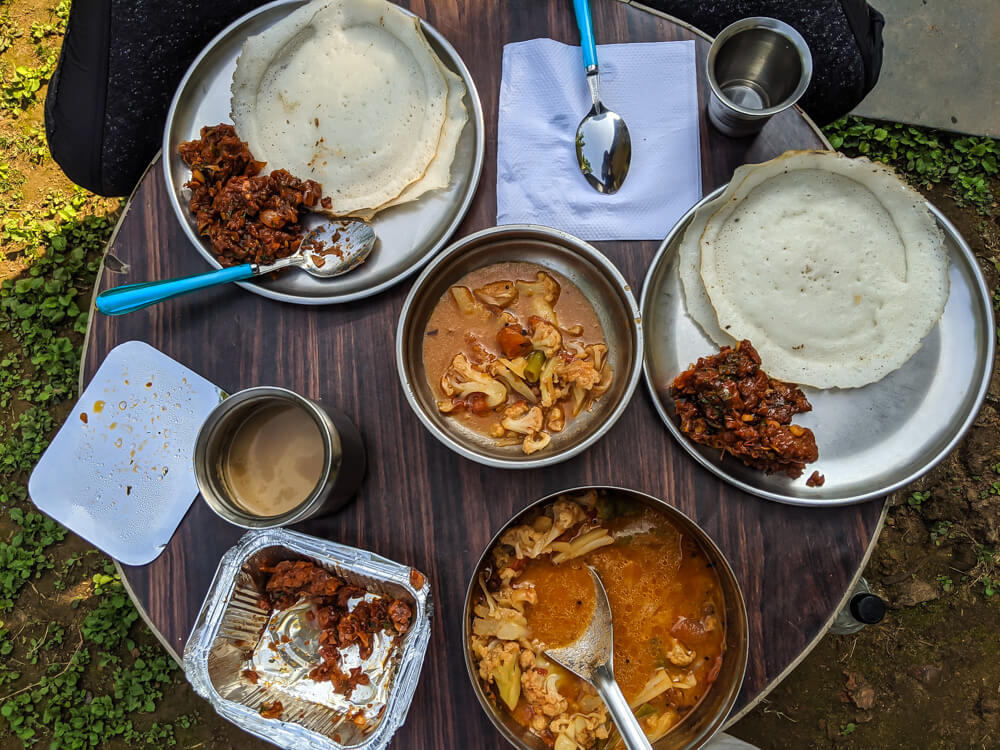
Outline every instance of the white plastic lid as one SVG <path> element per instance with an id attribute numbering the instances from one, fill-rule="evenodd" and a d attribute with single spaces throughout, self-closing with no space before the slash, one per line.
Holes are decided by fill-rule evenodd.
<path id="1" fill-rule="evenodd" d="M 114 558 L 130 566 L 151 563 L 164 549 L 198 492 L 192 461 L 195 439 L 208 414 L 225 397 L 221 389 L 146 343 L 132 340 L 112 349 L 33 471 L 28 484 L 29 496 L 39 509 Z"/>

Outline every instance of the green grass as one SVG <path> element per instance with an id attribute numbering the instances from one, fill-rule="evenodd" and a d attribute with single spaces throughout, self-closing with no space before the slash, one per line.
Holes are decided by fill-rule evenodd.
<path id="1" fill-rule="evenodd" d="M 64 551 L 69 533 L 56 522 L 36 512 L 27 497 L 25 482 L 77 391 L 83 333 L 86 329 L 91 294 L 102 251 L 116 220 L 117 202 L 96 197 L 55 178 L 52 187 L 26 199 L 30 171 L 52 168 L 41 123 L 41 103 L 69 11 L 69 0 L 63 0 L 38 15 L 25 29 L 11 20 L 9 3 L 0 4 L 0 256 L 13 264 L 14 276 L 0 283 L 0 614 L 0 738 L 1 747 L 92 748 L 116 740 L 129 746 L 167 747 L 178 744 L 174 729 L 192 727 L 196 717 L 182 715 L 155 722 L 147 716 L 160 706 L 166 690 L 175 691 L 181 677 L 176 666 L 138 621 L 139 617 L 109 561 L 98 553 Z M 27 48 L 30 59 L 9 59 L 15 50 L 23 57 Z"/>
<path id="2" fill-rule="evenodd" d="M 959 205 L 970 205 L 987 214 L 996 213 L 995 183 L 1000 169 L 1000 143 L 995 139 L 960 135 L 900 124 L 867 121 L 854 116 L 847 116 L 823 129 L 834 148 L 894 166 L 916 185 L 944 184 L 949 187 L 952 195 Z"/>

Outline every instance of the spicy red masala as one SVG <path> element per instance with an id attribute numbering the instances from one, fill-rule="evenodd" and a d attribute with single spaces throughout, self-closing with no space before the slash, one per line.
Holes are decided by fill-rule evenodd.
<path id="1" fill-rule="evenodd" d="M 793 478 L 801 476 L 806 464 L 818 459 L 818 451 L 812 430 L 790 423 L 795 414 L 811 411 L 811 405 L 798 386 L 768 377 L 760 368 L 761 358 L 748 340 L 742 340 L 734 348 L 724 345 L 717 354 L 702 358 L 674 379 L 670 388 L 683 433 L 695 442 L 732 454 L 748 466 L 770 473 L 782 472 Z"/>
<path id="2" fill-rule="evenodd" d="M 369 599 L 365 589 L 348 583 L 310 561 L 281 561 L 272 568 L 261 568 L 271 574 L 266 584 L 267 606 L 277 610 L 286 609 L 306 598 L 313 605 L 306 615 L 320 629 L 319 650 L 323 663 L 312 670 L 309 675 L 312 680 L 332 682 L 335 691 L 349 697 L 356 685 L 368 685 L 369 678 L 360 667 L 342 670 L 341 649 L 357 643 L 361 660 L 367 659 L 373 651 L 374 635 L 381 630 L 392 636 L 401 636 L 409 630 L 413 614 L 411 606 L 402 600 L 379 596 Z M 360 600 L 350 607 L 351 600 Z"/>
<path id="3" fill-rule="evenodd" d="M 178 148 L 178 153 L 191 170 L 191 178 L 185 185 L 191 192 L 189 207 L 195 216 L 199 234 L 206 237 L 221 264 L 227 266 L 249 263 L 267 264 L 296 252 L 303 236 L 300 220 L 315 205 L 329 206 L 330 198 L 322 198 L 321 185 L 313 180 L 301 180 L 282 169 L 260 174 L 266 163 L 254 160 L 245 142 L 239 139 L 232 125 L 221 124 L 202 128 L 199 139 L 183 143 Z"/>

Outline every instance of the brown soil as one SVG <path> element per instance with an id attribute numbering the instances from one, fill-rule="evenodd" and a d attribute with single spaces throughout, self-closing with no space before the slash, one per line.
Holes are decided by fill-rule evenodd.
<path id="1" fill-rule="evenodd" d="M 887 520 L 864 576 L 890 608 L 883 622 L 851 636 L 826 635 L 814 650 L 760 705 L 729 731 L 761 748 L 1000 748 L 1000 428 L 1000 377 L 995 370 L 990 392 L 974 426 L 956 451 L 929 475 L 891 498 Z M 1000 283 L 1000 222 L 958 206 L 939 189 L 925 192 L 958 228 L 977 254 L 991 291 Z"/>

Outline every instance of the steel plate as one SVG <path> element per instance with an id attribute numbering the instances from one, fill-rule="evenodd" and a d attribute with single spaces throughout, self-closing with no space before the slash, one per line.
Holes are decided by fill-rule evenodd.
<path id="1" fill-rule="evenodd" d="M 328 304 L 344 302 L 376 294 L 410 275 L 442 248 L 467 213 L 480 178 L 485 150 L 483 113 L 478 93 L 469 71 L 453 47 L 438 31 L 421 19 L 422 31 L 444 64 L 462 78 L 468 91 L 464 100 L 469 116 L 457 148 L 449 187 L 428 193 L 415 201 L 380 212 L 372 222 L 379 239 L 371 255 L 361 267 L 339 278 L 319 279 L 293 270 L 272 278 L 240 283 L 244 288 L 270 298 L 301 304 Z M 304 4 L 306 0 L 277 0 L 240 18 L 217 35 L 193 62 L 178 87 L 168 114 L 163 140 L 163 167 L 173 210 L 194 246 L 213 267 L 221 267 L 198 232 L 187 206 L 189 191 L 182 187 L 190 172 L 177 153 L 179 143 L 197 138 L 203 126 L 230 122 L 230 87 L 237 57 L 246 38 L 262 31 Z M 321 220 L 317 217 L 307 217 L 307 222 Z"/>
<path id="2" fill-rule="evenodd" d="M 903 367 L 877 382 L 858 389 L 804 389 L 814 411 L 796 417 L 795 422 L 814 430 L 820 457 L 796 480 L 752 470 L 730 456 L 720 459 L 718 452 L 690 442 L 679 431 L 669 390 L 671 380 L 697 358 L 719 350 L 687 314 L 677 263 L 677 244 L 696 210 L 722 193 L 725 185 L 700 201 L 676 224 L 657 252 L 644 282 L 641 307 L 646 333 L 644 373 L 655 406 L 672 435 L 697 461 L 724 480 L 752 494 L 775 501 L 802 506 L 832 506 L 852 504 L 884 496 L 914 481 L 933 467 L 953 449 L 971 425 L 986 394 L 991 375 L 996 334 L 989 292 L 971 249 L 951 223 L 931 203 L 927 205 L 943 230 L 950 259 L 950 294 L 944 313 L 917 353 Z M 827 477 L 823 487 L 810 488 L 804 483 L 814 468 Z"/>

